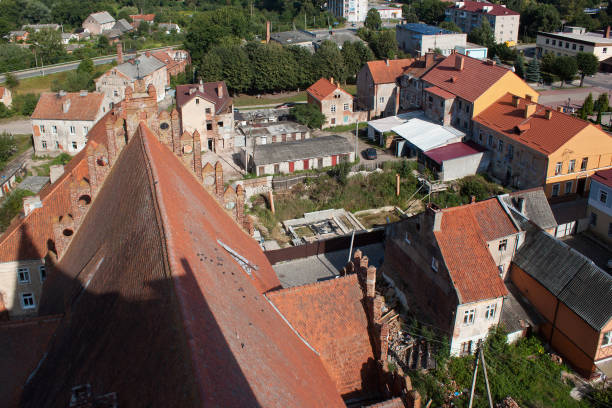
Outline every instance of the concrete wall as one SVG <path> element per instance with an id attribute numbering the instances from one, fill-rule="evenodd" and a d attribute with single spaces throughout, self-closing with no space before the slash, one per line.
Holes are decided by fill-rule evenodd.
<path id="1" fill-rule="evenodd" d="M 374 84 L 374 83 L 366 64 L 357 75 L 357 88 L 358 92 L 357 101 L 358 106 L 362 109 L 370 111 L 370 120 L 376 117 L 396 115 L 399 105 L 399 87 L 395 82 L 384 84 Z"/>
<path id="2" fill-rule="evenodd" d="M 2 309 L 2 302 L 8 312 L 9 318 L 24 317 L 38 314 L 37 313 L 42 287 L 41 273 L 39 268 L 44 265 L 43 260 L 29 260 L 25 261 L 0 263 L 0 312 Z M 33 293 L 36 307 L 29 309 L 23 308 L 21 302 L 21 293 Z M 29 272 L 29 283 L 18 283 L 18 268 L 28 268 Z"/>
<path id="3" fill-rule="evenodd" d="M 612 215 L 606 212 L 601 211 L 598 207 L 590 206 L 587 209 L 587 218 L 589 221 L 588 229 L 594 233 L 598 237 L 612 246 L 612 237 L 609 233 L 612 223 Z M 593 213 L 595 217 L 595 223 L 592 222 L 593 218 Z"/>
<path id="4" fill-rule="evenodd" d="M 110 30 L 114 26 L 115 22 L 106 23 L 101 25 L 96 22 L 90 15 L 82 24 L 82 27 L 87 30 L 93 35 L 97 35 L 101 34 L 105 30 Z"/>
<path id="5" fill-rule="evenodd" d="M 475 175 L 479 170 L 484 157 L 484 153 L 479 153 L 468 156 L 466 156 L 450 160 L 443 161 L 441 174 L 439 176 L 442 181 L 449 181 L 465 177 L 471 175 Z"/>
<path id="6" fill-rule="evenodd" d="M 466 304 L 462 304 L 458 306 L 455 318 L 452 338 L 450 346 L 450 354 L 454 356 L 458 356 L 462 355 L 462 346 L 464 343 L 471 342 L 470 349 L 470 354 L 474 352 L 479 341 L 484 341 L 486 338 L 490 329 L 499 324 L 503 303 L 503 298 L 499 298 Z M 474 311 L 474 323 L 464 323 L 464 316 L 466 311 Z M 495 315 L 491 318 L 486 318 L 487 307 L 495 307 Z"/>

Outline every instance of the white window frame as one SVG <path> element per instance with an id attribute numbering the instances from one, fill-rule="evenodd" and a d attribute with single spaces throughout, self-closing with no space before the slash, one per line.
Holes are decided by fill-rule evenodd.
<path id="1" fill-rule="evenodd" d="M 40 132 L 43 133 L 45 132 L 45 125 L 40 125 Z"/>
<path id="2" fill-rule="evenodd" d="M 503 239 L 499 241 L 498 249 L 500 252 L 508 250 L 507 249 L 508 239 Z"/>
<path id="3" fill-rule="evenodd" d="M 30 283 L 31 281 L 30 272 L 28 267 L 19 267 L 17 269 L 18 283 L 23 284 Z"/>
<path id="4" fill-rule="evenodd" d="M 600 192 L 599 201 L 605 204 L 607 203 L 607 195 L 608 197 L 607 191 L 606 191 L 602 189 Z"/>
<path id="5" fill-rule="evenodd" d="M 344 103 L 343 107 L 344 111 L 348 111 L 349 109 L 349 105 L 348 103 Z"/>
<path id="6" fill-rule="evenodd" d="M 41 144 L 43 149 L 47 149 L 47 141 L 45 140 L 41 140 Z"/>
<path id="7" fill-rule="evenodd" d="M 88 132 L 89 131 L 89 127 L 87 126 L 83 126 L 83 131 L 86 136 Z"/>
<path id="8" fill-rule="evenodd" d="M 560 188 L 560 183 L 554 183 L 552 186 L 551 195 L 552 197 L 556 197 L 559 196 Z M 555 194 L 555 190 L 556 188 L 556 192 Z"/>
<path id="9" fill-rule="evenodd" d="M 486 320 L 491 320 L 495 319 L 496 315 L 497 308 L 497 304 L 492 304 L 487 306 L 486 307 L 485 316 Z"/>
<path id="10" fill-rule="evenodd" d="M 570 180 L 565 183 L 565 194 L 571 194 L 573 187 L 573 182 L 574 181 Z"/>
<path id="11" fill-rule="evenodd" d="M 555 166 L 555 175 L 561 174 L 562 170 L 562 162 L 557 162 Z"/>
<path id="12" fill-rule="evenodd" d="M 572 173 L 575 172 L 575 166 L 576 160 L 574 159 L 569 161 L 568 169 L 568 173 Z"/>
<path id="13" fill-rule="evenodd" d="M 379 97 L 379 103 L 383 104 L 385 100 L 385 98 L 383 97 Z"/>
<path id="14" fill-rule="evenodd" d="M 612 331 L 608 331 L 608 332 L 603 333 L 602 343 L 602 347 L 612 346 Z"/>
<path id="15" fill-rule="evenodd" d="M 39 271 L 39 273 L 40 281 L 43 282 L 46 280 L 46 266 L 44 265 L 40 265 L 38 269 Z"/>
<path id="16" fill-rule="evenodd" d="M 475 309 L 472 309 L 464 311 L 463 325 L 466 326 L 473 325 L 475 321 L 476 317 L 476 311 Z"/>
<path id="17" fill-rule="evenodd" d="M 334 104 L 333 103 L 330 107 L 330 109 L 331 113 L 335 113 L 336 111 L 336 105 Z"/>
<path id="18" fill-rule="evenodd" d="M 70 135 L 71 133 L 72 135 L 76 134 L 76 129 L 74 125 L 70 125 L 69 128 Z"/>
<path id="19" fill-rule="evenodd" d="M 21 293 L 20 296 L 20 300 L 22 309 L 27 310 L 36 308 L 36 303 L 35 298 L 33 293 L 29 292 L 25 293 Z M 26 298 L 31 298 L 31 304 L 26 305 Z"/>
<path id="20" fill-rule="evenodd" d="M 57 134 L 57 127 L 56 125 L 52 125 L 51 128 L 51 133 L 53 134 Z"/>

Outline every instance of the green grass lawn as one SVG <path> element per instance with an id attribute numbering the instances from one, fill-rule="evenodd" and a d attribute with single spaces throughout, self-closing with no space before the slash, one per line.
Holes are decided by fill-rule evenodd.
<path id="1" fill-rule="evenodd" d="M 267 94 L 263 95 L 259 98 L 251 95 L 240 95 L 234 98 L 234 104 L 236 107 L 257 105 L 280 104 L 291 102 L 305 102 L 307 99 L 305 90 L 301 92 L 294 92 L 276 95 L 274 94 Z"/>

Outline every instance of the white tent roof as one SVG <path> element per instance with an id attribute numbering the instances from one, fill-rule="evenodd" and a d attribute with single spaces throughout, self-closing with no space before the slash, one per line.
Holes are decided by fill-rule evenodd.
<path id="1" fill-rule="evenodd" d="M 418 118 L 412 118 L 404 123 L 393 128 L 392 131 L 399 135 L 422 151 L 427 151 L 437 147 L 443 146 L 449 143 L 460 141 L 466 134 L 454 128 L 440 125 Z"/>
<path id="2" fill-rule="evenodd" d="M 370 126 L 378 132 L 382 133 L 386 132 L 391 131 L 396 127 L 405 123 L 410 119 L 416 117 L 423 117 L 423 111 L 414 111 L 401 114 L 394 116 L 385 117 L 380 119 L 373 120 L 368 122 L 368 126 Z"/>

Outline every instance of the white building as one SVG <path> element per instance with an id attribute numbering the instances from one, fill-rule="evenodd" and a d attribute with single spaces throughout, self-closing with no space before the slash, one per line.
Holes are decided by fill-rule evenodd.
<path id="1" fill-rule="evenodd" d="M 343 17 L 350 23 L 364 22 L 369 9 L 367 0 L 330 0 L 328 3 L 328 9 L 335 17 Z"/>
<path id="2" fill-rule="evenodd" d="M 111 101 L 100 93 L 90 93 L 86 91 L 71 93 L 61 91 L 57 93 L 43 93 L 31 117 L 35 154 L 45 154 L 60 151 L 74 155 L 84 147 L 87 141 L 87 133 L 102 116 L 111 109 Z"/>
<path id="3" fill-rule="evenodd" d="M 445 10 L 446 20 L 454 23 L 459 26 L 464 33 L 468 33 L 473 29 L 481 26 L 483 19 L 487 19 L 494 33 L 494 38 L 497 43 L 510 42 L 517 42 L 518 39 L 520 14 L 501 5 L 486 2 L 470 1 L 457 1 L 453 5 Z"/>
<path id="4" fill-rule="evenodd" d="M 465 47 L 467 40 L 467 34 L 463 33 L 459 33 L 433 26 L 419 23 L 409 23 L 396 26 L 396 40 L 400 49 L 415 56 L 424 56 L 427 52 L 434 51 L 437 49 L 441 51 L 444 56 L 450 55 L 457 46 Z"/>
<path id="5" fill-rule="evenodd" d="M 382 20 L 398 20 L 402 19 L 402 8 L 394 5 L 374 5 L 369 8 L 377 10 Z"/>
<path id="6" fill-rule="evenodd" d="M 612 55 L 612 40 L 610 37 L 610 28 L 608 27 L 603 34 L 588 32 L 582 27 L 565 27 L 564 32 L 546 33 L 548 32 L 538 32 L 536 43 L 537 55 L 540 57 L 547 53 L 552 53 L 558 56 L 574 56 L 579 52 L 593 53 L 601 62 Z"/>

